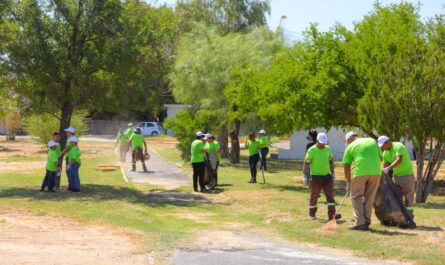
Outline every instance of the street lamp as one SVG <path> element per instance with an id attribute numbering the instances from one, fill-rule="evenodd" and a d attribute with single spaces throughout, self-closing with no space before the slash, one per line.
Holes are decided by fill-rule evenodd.
<path id="1" fill-rule="evenodd" d="M 280 20 L 278 28 L 281 28 L 282 21 L 288 18 L 284 15 L 283 14 L 280 18 Z"/>

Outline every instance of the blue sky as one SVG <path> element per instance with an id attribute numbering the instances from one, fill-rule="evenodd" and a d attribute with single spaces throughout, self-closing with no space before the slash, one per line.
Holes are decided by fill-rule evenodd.
<path id="1" fill-rule="evenodd" d="M 337 22 L 345 26 L 349 29 L 353 29 L 353 22 L 359 20 L 373 9 L 374 0 L 270 0 L 271 4 L 271 13 L 269 17 L 269 28 L 276 29 L 280 22 L 281 15 L 288 17 L 283 20 L 281 25 L 289 39 L 297 39 L 301 36 L 301 32 L 305 30 L 312 21 L 318 23 L 320 31 L 326 31 Z M 410 2 L 416 4 L 420 3 L 421 7 L 420 12 L 422 19 L 426 19 L 440 13 L 445 13 L 445 0 L 405 0 L 405 2 Z M 399 3 L 403 0 L 379 0 L 381 4 Z M 175 0 L 157 0 L 158 4 L 165 3 L 174 6 Z"/>

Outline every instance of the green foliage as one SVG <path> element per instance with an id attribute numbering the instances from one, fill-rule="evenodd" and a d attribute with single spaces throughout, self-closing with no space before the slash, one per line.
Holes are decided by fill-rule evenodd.
<path id="1" fill-rule="evenodd" d="M 69 125 L 72 113 L 77 109 L 82 110 L 117 111 L 125 109 L 145 110 L 147 105 L 158 109 L 163 102 L 157 99 L 167 90 L 166 74 L 170 67 L 172 50 L 176 36 L 177 27 L 174 12 L 168 7 L 153 8 L 146 3 L 134 0 L 130 1 L 111 0 L 107 1 L 76 1 L 72 0 L 52 1 L 47 0 L 41 1 L 32 0 L 22 1 L 15 0 L 6 2 L 0 18 L 0 52 L 2 56 L 0 62 L 0 72 L 7 77 L 8 85 L 24 98 L 24 107 L 30 113 L 45 113 L 60 114 L 61 122 L 60 129 Z"/>
<path id="2" fill-rule="evenodd" d="M 197 111 L 191 110 L 182 110 L 177 113 L 175 118 L 171 118 L 167 119 L 164 123 L 164 127 L 173 131 L 175 135 L 179 142 L 177 147 L 181 152 L 181 158 L 185 161 L 189 161 L 191 153 L 191 149 L 190 149 L 192 141 L 194 141 L 196 132 L 201 131 L 205 133 L 212 132 L 217 124 L 216 116 L 214 112 L 206 110 L 201 110 Z"/>
<path id="3" fill-rule="evenodd" d="M 248 67 L 256 69 L 261 69 L 271 63 L 275 54 L 281 51 L 283 47 L 282 41 L 280 36 L 263 28 L 257 29 L 246 34 L 231 34 L 224 36 L 220 36 L 214 28 L 210 28 L 203 25 L 197 25 L 193 31 L 183 37 L 178 48 L 178 55 L 172 72 L 170 76 L 173 94 L 178 102 L 196 105 L 204 109 L 212 109 L 218 111 L 225 117 L 225 111 L 227 107 L 227 103 L 224 95 L 224 91 L 230 79 L 232 69 Z"/>
<path id="4" fill-rule="evenodd" d="M 180 22 L 182 32 L 188 32 L 192 30 L 195 22 L 199 22 L 209 26 L 213 26 L 217 27 L 219 33 L 226 34 L 236 32 L 248 32 L 252 27 L 265 26 L 267 25 L 267 21 L 266 14 L 270 14 L 270 1 L 266 0 L 252 0 L 248 1 L 242 0 L 212 0 L 178 0 L 175 9 Z"/>
<path id="5" fill-rule="evenodd" d="M 37 139 L 38 142 L 46 145 L 52 138 L 53 133 L 59 131 L 59 126 L 60 120 L 57 118 L 49 114 L 38 114 L 27 117 L 24 121 L 26 132 Z M 75 113 L 72 118 L 71 122 L 71 126 L 75 128 L 77 136 L 81 136 L 85 134 L 88 130 L 86 125 L 84 121 L 85 113 Z"/>
<path id="6" fill-rule="evenodd" d="M 247 68 L 232 72 L 231 81 L 226 91 L 226 97 L 232 106 L 231 116 L 239 118 L 250 112 L 256 113 L 268 128 L 280 133 L 288 133 L 294 130 L 321 127 L 328 128 L 332 126 L 351 124 L 356 126 L 356 109 L 357 101 L 363 92 L 356 72 L 348 57 L 346 44 L 350 41 L 350 33 L 339 25 L 329 32 L 323 33 L 318 31 L 314 24 L 305 33 L 303 39 L 287 52 L 279 55 L 271 66 L 265 70 Z"/>

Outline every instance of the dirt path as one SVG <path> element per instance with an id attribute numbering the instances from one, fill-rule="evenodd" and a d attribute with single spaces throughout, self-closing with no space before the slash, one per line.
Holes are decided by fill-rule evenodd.
<path id="1" fill-rule="evenodd" d="M 104 265 L 141 264 L 151 264 L 151 258 L 147 253 L 143 253 L 136 240 L 127 235 L 124 231 L 115 230 L 106 226 L 86 225 L 64 218 L 58 218 L 43 216 L 37 216 L 28 211 L 6 210 L 0 210 L 0 263 L 14 265 L 45 264 L 49 265 L 54 264 L 83 265 L 87 264 Z"/>

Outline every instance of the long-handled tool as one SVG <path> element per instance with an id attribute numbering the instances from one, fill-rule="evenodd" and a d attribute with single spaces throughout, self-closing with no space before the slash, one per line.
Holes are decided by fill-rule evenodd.
<path id="1" fill-rule="evenodd" d="M 263 184 L 267 183 L 265 181 L 264 166 L 265 165 L 261 165 L 261 169 L 263 180 Z"/>
<path id="2" fill-rule="evenodd" d="M 326 223 L 327 224 L 322 225 L 321 229 L 326 230 L 328 230 L 335 227 L 337 223 L 336 217 L 340 210 L 343 205 L 346 198 L 349 194 L 349 192 L 347 192 L 344 196 L 339 206 L 336 210 L 334 214 L 333 219 Z"/>

